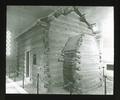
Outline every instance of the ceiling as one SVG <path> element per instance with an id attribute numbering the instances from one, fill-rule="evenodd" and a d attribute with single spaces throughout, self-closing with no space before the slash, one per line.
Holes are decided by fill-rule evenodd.
<path id="1" fill-rule="evenodd" d="M 7 6 L 7 30 L 9 30 L 12 34 L 12 36 L 13 38 L 17 36 L 24 30 L 30 26 L 32 24 L 39 18 L 44 17 L 51 13 L 55 10 L 62 6 Z M 106 7 L 98 6 L 100 7 L 90 6 L 80 6 L 78 7 L 81 12 L 82 13 L 86 14 L 86 19 L 87 19 L 89 23 L 96 23 L 99 28 L 99 30 L 101 30 L 104 37 L 104 47 L 108 47 L 108 48 L 112 47 L 113 49 L 113 22 L 111 22 L 111 20 L 113 21 L 113 7 Z M 109 23 L 111 24 L 108 24 Z"/>
<path id="2" fill-rule="evenodd" d="M 27 28 L 28 27 L 33 23 L 37 20 L 36 19 L 40 18 L 41 17 L 47 16 L 49 13 L 53 12 L 56 8 L 57 7 L 46 6 L 48 7 L 44 6 L 8 6 L 7 9 L 7 30 L 8 30 L 10 31 L 16 35 L 17 35 Z"/>
<path id="3" fill-rule="evenodd" d="M 62 6 L 7 6 L 7 30 L 8 30 L 15 34 L 16 35 L 17 35 L 27 28 L 28 27 L 33 23 L 37 20 L 36 19 L 46 16 L 52 12 Z M 81 12 L 81 13 L 85 13 L 86 14 L 86 18 L 87 18 L 89 22 L 94 23 L 94 22 L 99 24 L 100 23 L 100 19 L 103 19 L 105 16 L 106 11 L 110 10 L 108 7 L 107 9 L 103 7 L 85 7 L 82 6 L 80 7 L 79 8 Z M 100 13 L 97 13 L 98 12 Z"/>

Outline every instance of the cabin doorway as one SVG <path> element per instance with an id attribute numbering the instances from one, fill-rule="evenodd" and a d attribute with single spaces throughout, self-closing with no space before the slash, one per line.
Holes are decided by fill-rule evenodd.
<path id="1" fill-rule="evenodd" d="M 26 51 L 25 56 L 26 59 L 24 60 L 26 61 L 25 68 L 25 74 L 26 78 L 29 78 L 30 76 L 30 51 Z"/>

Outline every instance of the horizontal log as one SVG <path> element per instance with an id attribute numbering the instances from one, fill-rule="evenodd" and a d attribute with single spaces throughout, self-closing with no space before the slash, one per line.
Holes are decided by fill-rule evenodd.
<path id="1" fill-rule="evenodd" d="M 85 62 L 86 59 L 86 62 L 94 61 L 98 61 L 99 60 L 99 56 L 95 57 L 97 56 L 91 56 L 93 55 L 89 56 L 81 56 L 81 61 Z"/>
<path id="2" fill-rule="evenodd" d="M 81 31 L 71 30 L 72 29 L 68 30 L 65 30 L 57 28 L 59 29 L 55 30 L 50 30 L 51 33 L 58 34 L 62 34 L 60 35 L 64 34 L 68 35 L 68 37 L 77 35 L 81 34 Z"/>
<path id="3" fill-rule="evenodd" d="M 51 32 L 50 30 L 49 37 L 50 39 L 54 39 L 56 42 L 57 39 L 61 40 L 59 39 L 66 39 L 70 37 L 72 35 L 73 36 L 75 35 L 73 35 L 70 33 L 71 34 L 64 32 L 66 31 L 61 30 L 57 31 L 52 30 Z M 77 33 L 76 32 L 76 34 L 77 34 Z"/>
<path id="4" fill-rule="evenodd" d="M 92 49 L 93 50 L 98 50 L 98 48 L 96 42 L 86 41 L 83 39 L 83 42 L 81 47 L 83 48 L 87 47 Z M 90 48 L 93 47 L 94 46 L 94 48 Z M 89 44 L 89 45 L 88 46 L 88 44 Z"/>
<path id="5" fill-rule="evenodd" d="M 80 60 L 81 63 L 79 64 L 76 63 L 76 67 L 81 68 L 88 68 L 89 70 L 89 67 L 93 68 L 95 67 L 96 69 L 98 66 L 98 69 L 100 65 L 99 62 L 95 62 L 87 63 L 82 63 L 82 61 Z M 93 67 L 91 67 L 91 66 L 92 66 Z"/>
<path id="6" fill-rule="evenodd" d="M 54 21 L 56 22 L 51 23 L 52 27 L 55 27 L 56 25 L 62 27 L 63 26 L 67 28 L 74 27 L 72 28 L 79 29 L 79 28 L 84 29 L 90 31 L 90 30 L 81 23 L 77 23 L 76 21 L 76 23 L 71 20 L 66 21 L 68 20 L 66 18 L 65 20 L 61 19 L 62 20 L 57 19 L 57 20 Z"/>
<path id="7" fill-rule="evenodd" d="M 36 43 L 43 42 L 43 38 L 41 37 L 35 37 L 37 38 L 30 39 L 23 41 L 21 41 L 17 44 L 19 45 L 23 45 L 21 44 L 25 45 L 25 44 L 29 45 L 31 42 L 31 44 Z"/>
<path id="8" fill-rule="evenodd" d="M 80 75 L 86 74 L 99 73 L 99 69 L 97 70 L 96 70 L 92 69 L 94 70 L 91 70 L 87 71 L 89 70 L 81 71 L 76 70 L 74 71 Z"/>
<path id="9" fill-rule="evenodd" d="M 79 68 L 82 73 L 82 71 L 85 72 L 83 71 L 87 72 L 88 70 L 88 72 L 93 70 L 94 72 L 94 70 L 99 71 L 99 66 L 94 66 L 96 65 L 90 66 L 91 65 L 87 66 L 88 65 L 84 66 L 76 66 L 76 68 Z M 80 73 L 80 72 L 79 71 L 79 73 Z"/>
<path id="10" fill-rule="evenodd" d="M 57 50 L 59 54 L 61 54 L 62 48 L 55 48 L 53 51 L 53 46 L 51 49 L 50 47 L 50 52 L 48 53 L 53 54 L 55 51 L 55 54 Z"/>
<path id="11" fill-rule="evenodd" d="M 45 29 L 38 26 L 38 28 L 37 26 L 34 30 L 30 31 L 27 32 L 18 38 L 17 37 L 17 41 L 24 39 L 22 40 L 26 39 L 30 39 L 29 38 L 34 36 L 35 35 L 39 33 L 43 33 L 43 32 Z M 34 31 L 34 35 L 33 33 Z M 28 35 L 28 33 L 29 33 L 29 34 Z"/>
<path id="12" fill-rule="evenodd" d="M 49 39 L 49 44 L 52 45 L 61 45 L 62 44 L 63 45 L 64 43 L 64 46 L 67 41 L 69 39 L 65 37 L 64 38 L 60 37 L 58 38 L 60 39 L 56 39 L 59 37 L 56 37 L 54 38 Z"/>
<path id="13" fill-rule="evenodd" d="M 60 30 L 61 29 L 62 31 L 62 29 L 67 30 L 78 32 L 82 32 L 82 31 L 87 33 L 91 33 L 91 30 L 89 30 L 86 28 L 79 25 L 80 26 L 76 26 L 71 23 L 71 24 L 66 23 L 68 24 L 60 23 L 62 24 L 58 23 L 54 23 L 53 25 L 52 23 L 52 27 L 53 27 L 57 28 L 55 29 L 56 31 L 58 26 Z"/>
<path id="14" fill-rule="evenodd" d="M 52 58 L 49 60 L 58 60 L 59 56 L 60 55 L 54 56 L 53 55 L 49 57 Z"/>
<path id="15" fill-rule="evenodd" d="M 100 74 L 96 73 L 98 74 L 86 75 L 84 77 L 84 74 L 82 78 L 82 75 L 80 80 L 79 79 L 78 77 L 78 81 L 86 80 L 87 82 L 87 80 L 91 80 L 96 78 L 100 79 L 101 75 L 100 77 Z M 76 80 L 77 80 L 77 79 L 76 78 Z"/>
<path id="16" fill-rule="evenodd" d="M 74 27 L 79 28 L 80 28 L 80 27 L 90 31 L 83 23 L 79 23 L 79 21 L 77 22 L 78 21 L 75 22 L 71 19 L 68 20 L 68 18 L 64 19 L 64 18 L 60 19 L 56 19 L 53 23 L 52 21 L 51 25 L 57 25 L 55 24 L 62 26 L 60 25 L 66 26 L 66 25 L 76 28 Z"/>
<path id="17" fill-rule="evenodd" d="M 49 27 L 47 26 L 50 25 L 44 22 L 40 21 L 40 19 L 36 19 L 38 20 L 32 24 L 32 25 L 27 28 L 28 29 L 23 30 L 23 32 L 21 32 L 17 37 L 16 35 L 16 39 L 17 39 L 22 36 L 23 36 L 28 32 L 34 31 L 37 27 L 41 26 L 41 28 L 45 29 L 49 29 L 45 27 Z"/>
<path id="18" fill-rule="evenodd" d="M 80 69 L 80 71 L 85 71 L 92 70 L 95 69 L 93 70 L 98 70 L 99 66 L 97 66 L 85 67 L 81 66 Z"/>
<path id="19" fill-rule="evenodd" d="M 95 39 L 90 37 L 85 37 L 84 35 L 84 38 L 83 38 L 85 42 L 85 43 L 89 42 L 97 44 Z"/>
<path id="20" fill-rule="evenodd" d="M 81 57 L 82 56 L 86 56 L 86 55 L 91 53 L 91 57 L 93 55 L 94 57 L 94 55 L 98 56 L 98 52 L 90 51 L 85 50 L 81 50 Z M 85 54 L 82 55 L 83 52 Z M 86 48 L 89 49 L 91 48 Z"/>
<path id="21" fill-rule="evenodd" d="M 28 45 L 22 44 L 19 45 L 19 52 L 21 49 L 24 50 L 28 47 L 32 48 L 30 50 L 37 48 L 43 49 L 44 45 L 42 44 L 40 45 L 41 40 L 38 40 Z M 31 46 L 30 47 L 30 45 L 31 45 Z"/>
<path id="22" fill-rule="evenodd" d="M 85 38 L 82 39 L 84 40 L 84 44 L 88 44 L 88 43 L 92 45 L 97 45 L 97 42 L 96 41 L 94 41 L 94 39 L 90 40 L 90 39 L 85 39 Z M 90 43 L 89 42 L 90 42 Z M 93 43 L 93 44 L 92 43 Z"/>
<path id="23" fill-rule="evenodd" d="M 80 31 L 78 32 L 71 30 L 73 31 L 69 30 L 68 31 L 64 30 L 50 30 L 49 34 L 54 36 L 54 34 L 57 34 L 62 36 L 63 35 L 64 36 L 65 34 L 65 37 L 71 37 L 77 35 L 82 34 Z M 57 38 L 59 37 L 58 35 Z"/>
<path id="24" fill-rule="evenodd" d="M 100 81 L 100 79 L 98 78 L 96 78 L 92 80 L 84 80 L 86 81 L 83 80 L 79 81 L 79 84 L 81 84 L 80 87 L 82 88 L 86 88 L 84 89 L 89 88 L 95 86 L 96 83 L 97 85 Z"/>
<path id="25" fill-rule="evenodd" d="M 77 78 L 81 80 L 84 79 L 82 80 L 90 78 L 92 78 L 93 76 L 93 80 L 95 76 L 96 77 L 100 77 L 100 73 L 94 72 L 95 73 L 91 73 L 89 74 L 90 73 L 86 74 L 88 73 L 81 74 L 81 71 L 78 72 L 80 73 L 76 73 L 74 70 L 73 76 Z M 81 78 L 79 78 L 79 77 L 80 77 Z"/>
<path id="26" fill-rule="evenodd" d="M 61 14 L 64 14 L 64 10 L 60 9 L 59 9 L 55 12 L 54 11 L 53 17 L 54 15 L 57 19 Z"/>
<path id="27" fill-rule="evenodd" d="M 97 63 L 99 63 L 99 60 L 84 60 L 86 59 L 82 60 L 80 58 L 80 62 L 84 64 L 87 62 L 87 64 L 91 64 L 92 62 L 92 64 Z"/>
<path id="28" fill-rule="evenodd" d="M 89 85 L 87 86 L 89 87 L 80 88 L 81 85 L 75 87 L 80 87 L 78 88 L 77 89 L 77 90 L 82 92 L 82 94 L 90 94 L 92 93 L 89 91 L 94 91 L 94 90 L 99 88 L 99 86 L 103 83 L 99 82 L 98 83 L 91 85 L 93 86 Z M 89 92 L 90 92 L 91 93 L 89 93 Z M 95 92 L 95 94 L 96 94 L 96 93 Z M 98 92 L 98 94 L 99 94 L 99 93 Z"/>
<path id="29" fill-rule="evenodd" d="M 50 29 L 50 33 L 54 34 L 59 33 L 62 35 L 63 34 L 70 36 L 73 36 L 81 34 L 81 31 L 78 31 L 74 29 L 75 30 L 68 29 L 64 29 L 60 28 L 62 29 L 58 28 L 57 27 L 54 31 L 51 27 Z"/>
<path id="30" fill-rule="evenodd" d="M 22 40 L 20 44 L 19 42 L 19 46 L 27 46 L 35 44 L 40 44 L 41 43 L 42 45 L 43 41 L 42 38 L 36 37 L 36 40 L 35 38 L 31 40 L 30 38 L 28 41 L 26 41 L 22 42 Z"/>
<path id="31" fill-rule="evenodd" d="M 55 31 L 53 28 L 50 28 L 49 32 L 49 36 L 50 38 L 54 38 L 54 36 L 58 38 L 59 36 L 62 37 L 69 37 L 73 34 L 70 33 L 69 32 L 71 31 L 67 31 L 63 29 L 61 29 L 57 27 L 56 27 Z M 73 35 L 73 36 L 74 36 L 75 35 Z"/>
<path id="32" fill-rule="evenodd" d="M 92 48 L 88 50 L 91 51 L 91 50 L 94 51 L 92 50 L 96 51 L 94 50 L 98 51 L 99 50 L 96 45 L 92 44 L 94 45 L 92 45 L 89 43 L 84 44 L 84 43 L 80 46 L 80 49 L 84 50 L 86 48 Z M 84 40 L 82 41 L 84 42 Z M 94 47 L 94 48 L 93 49 L 93 47 Z"/>
<path id="33" fill-rule="evenodd" d="M 84 39 L 94 41 L 96 41 L 95 36 L 96 35 L 92 35 L 86 34 L 84 35 Z"/>
<path id="34" fill-rule="evenodd" d="M 80 21 L 80 17 L 77 15 L 75 14 L 77 13 L 72 12 L 66 16 L 62 16 L 62 14 L 58 19 L 58 20 L 62 20 L 66 22 L 67 21 L 73 21 L 71 22 L 81 24 L 86 27 L 88 26 L 84 23 L 85 22 Z"/>
<path id="35" fill-rule="evenodd" d="M 63 14 L 64 15 L 66 16 L 70 13 L 74 11 L 73 7 L 69 7 L 65 8 L 67 7 L 63 8 L 64 7 L 60 8 L 49 15 L 52 16 L 58 17 Z M 77 15 L 77 14 L 76 13 L 76 15 Z M 48 18 L 49 18 L 49 17 L 48 16 Z"/>
<path id="36" fill-rule="evenodd" d="M 74 22 L 70 23 L 65 22 L 67 23 L 60 21 L 59 22 L 55 22 L 51 24 L 52 29 L 53 28 L 58 27 L 64 29 L 68 29 L 72 28 L 74 31 L 74 29 L 78 30 L 83 29 L 87 30 L 89 33 L 90 30 L 85 27 L 78 25 L 72 23 Z"/>
<path id="37" fill-rule="evenodd" d="M 98 57 L 99 56 L 98 52 L 97 54 L 93 54 L 88 52 L 81 51 L 83 52 L 80 52 L 80 54 L 76 54 L 76 55 L 81 56 L 85 56 L 85 57 L 89 56 L 93 56 Z"/>
<path id="38" fill-rule="evenodd" d="M 79 80 L 79 78 L 76 78 L 76 82 L 80 83 L 78 84 L 83 84 L 83 86 L 88 86 L 94 84 L 95 81 L 96 83 L 100 82 L 100 80 L 99 76 L 97 77 L 95 77 L 97 75 L 94 75 L 94 78 L 92 75 L 93 78 L 87 77 L 89 78 L 84 78 L 83 80 L 82 76 Z M 85 83 L 85 84 L 84 85 L 84 83 Z M 91 84 L 90 85 L 90 83 L 91 83 Z"/>
<path id="39" fill-rule="evenodd" d="M 50 72 L 52 73 L 63 74 L 61 73 L 57 73 L 62 71 L 62 69 L 61 68 L 50 65 L 52 66 L 49 67 L 53 69 L 53 70 L 50 69 Z"/>

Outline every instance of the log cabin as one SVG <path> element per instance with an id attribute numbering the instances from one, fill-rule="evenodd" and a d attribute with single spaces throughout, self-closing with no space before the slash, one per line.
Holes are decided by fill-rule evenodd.
<path id="1" fill-rule="evenodd" d="M 35 87 L 37 83 L 37 76 L 39 73 L 39 88 L 45 92 L 43 93 L 48 93 L 51 89 L 53 87 L 62 87 L 69 91 L 71 90 L 69 90 L 72 86 L 72 92 L 74 93 L 81 94 L 85 94 L 90 90 L 98 88 L 102 83 L 102 73 L 100 69 L 100 50 L 99 46 L 100 40 L 98 34 L 94 33 L 93 29 L 93 24 L 90 24 L 85 17 L 85 14 L 83 14 L 76 8 L 78 7 L 62 7 L 45 17 L 39 19 L 34 23 L 29 28 L 24 31 L 15 39 L 16 45 L 17 50 L 16 51 L 17 59 L 16 57 L 17 62 L 16 69 L 18 73 L 17 76 L 24 75 L 25 79 L 25 80 L 29 80 Z"/>

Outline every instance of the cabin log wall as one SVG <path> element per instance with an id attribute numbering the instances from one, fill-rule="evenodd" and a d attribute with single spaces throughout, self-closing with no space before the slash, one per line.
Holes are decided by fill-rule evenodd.
<path id="1" fill-rule="evenodd" d="M 39 73 L 40 78 L 39 76 L 40 83 L 39 87 L 46 91 L 46 88 L 48 88 L 48 77 L 47 79 L 48 75 L 47 76 L 48 72 L 48 62 L 47 58 L 48 60 L 47 54 L 48 50 L 47 52 L 48 46 L 47 44 L 49 43 L 45 40 L 47 40 L 48 29 L 46 29 L 42 27 L 39 25 L 36 26 L 32 29 L 31 29 L 23 34 L 24 35 L 19 36 L 17 40 L 18 46 L 18 55 L 19 59 L 18 62 L 19 68 L 19 72 L 23 73 L 23 67 L 25 67 L 25 53 L 26 51 L 30 51 L 30 78 L 34 86 L 36 86 L 37 82 L 37 74 Z M 33 55 L 36 54 L 36 65 L 33 64 Z M 47 46 L 47 47 L 45 46 L 46 44 Z"/>
<path id="2" fill-rule="evenodd" d="M 74 36 L 79 35 L 83 33 L 87 33 L 91 34 L 93 32 L 89 29 L 88 29 L 87 25 L 84 23 L 80 21 L 79 16 L 74 12 L 73 12 L 69 13 L 70 14 L 63 16 L 65 15 L 60 15 L 59 17 L 54 19 L 50 24 L 49 35 L 49 41 L 50 45 L 49 43 L 50 50 L 49 54 L 50 69 L 52 85 L 62 85 L 63 81 L 63 64 L 62 62 L 58 62 L 59 57 L 61 56 L 61 52 L 64 47 L 66 42 L 67 42 L 68 38 Z"/>

